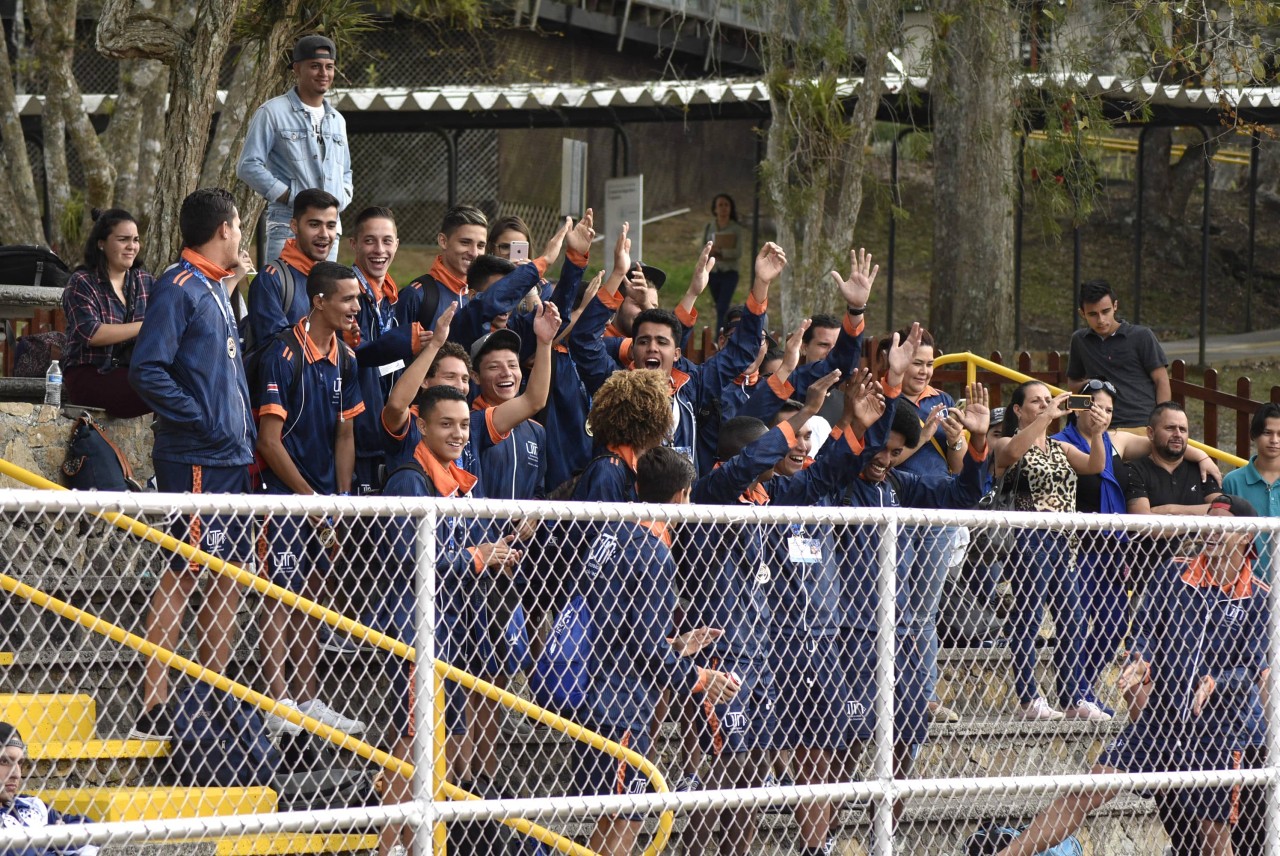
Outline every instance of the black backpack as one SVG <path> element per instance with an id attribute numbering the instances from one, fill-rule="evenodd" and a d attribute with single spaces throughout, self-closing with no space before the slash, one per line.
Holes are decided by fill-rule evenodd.
<path id="1" fill-rule="evenodd" d="M 61 469 L 68 487 L 78 490 L 141 491 L 141 486 L 134 480 L 131 465 L 121 450 L 106 436 L 101 427 L 86 411 L 78 419 L 72 435 L 67 454 Z"/>
<path id="2" fill-rule="evenodd" d="M 234 315 L 237 319 L 237 334 L 240 341 L 240 353 L 246 355 L 246 366 L 250 352 L 260 349 L 251 325 L 247 304 L 237 288 L 232 291 L 230 299 Z M 273 263 L 276 269 L 281 274 L 282 294 L 282 307 L 286 314 L 291 306 L 295 295 L 296 284 L 293 276 L 288 270 L 282 259 L 276 258 Z M 251 289 L 257 282 L 257 276 L 249 286 Z"/>
<path id="3" fill-rule="evenodd" d="M 70 271 L 67 265 L 55 254 L 47 248 L 34 245 L 9 245 L 0 247 L 0 281 L 6 284 L 64 289 L 70 277 Z"/>
<path id="4" fill-rule="evenodd" d="M 170 747 L 170 763 L 179 783 L 184 786 L 270 787 L 280 764 L 280 753 L 269 739 L 262 717 L 256 709 L 227 693 L 202 682 L 196 682 L 178 694 L 173 704 L 173 736 Z"/>

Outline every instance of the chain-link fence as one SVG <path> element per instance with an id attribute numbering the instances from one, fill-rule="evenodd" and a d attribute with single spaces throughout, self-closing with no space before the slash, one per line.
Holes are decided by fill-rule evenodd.
<path id="1" fill-rule="evenodd" d="M 1234 833 L 1237 853 L 1280 853 L 1274 780 L 1275 720 L 1266 708 L 1276 637 L 1268 586 L 1272 524 L 1260 519 L 970 512 L 890 508 L 648 505 L 589 503 L 5 492 L 0 526 L 6 695 L 2 696 L 0 849 L 72 852 L 90 842 L 121 852 L 143 843 L 221 853 L 364 852 L 513 852 L 990 853 L 1004 835 L 1015 853 L 1162 853 L 1211 853 Z M 922 497 L 908 473 L 888 483 L 901 497 Z"/>

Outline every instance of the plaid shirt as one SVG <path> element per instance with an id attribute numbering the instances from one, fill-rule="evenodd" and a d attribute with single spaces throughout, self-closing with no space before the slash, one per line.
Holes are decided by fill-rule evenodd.
<path id="1" fill-rule="evenodd" d="M 149 293 L 154 283 L 152 275 L 138 267 L 130 271 L 125 287 L 126 298 L 130 288 L 135 289 L 132 318 L 110 284 L 101 282 L 96 272 L 84 269 L 75 272 L 66 285 L 62 300 L 67 322 L 67 339 L 62 365 L 64 369 L 83 365 L 106 366 L 113 346 L 95 347 L 89 345 L 89 340 L 95 335 L 102 324 L 119 324 L 142 320 L 145 314 Z"/>

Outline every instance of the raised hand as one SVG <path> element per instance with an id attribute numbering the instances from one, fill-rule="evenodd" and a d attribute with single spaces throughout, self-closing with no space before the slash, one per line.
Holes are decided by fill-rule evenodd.
<path id="1" fill-rule="evenodd" d="M 449 305 L 440 315 L 437 319 L 433 327 L 437 341 L 442 343 L 448 340 L 451 323 L 458 309 L 458 304 L 455 302 Z"/>
<path id="2" fill-rule="evenodd" d="M 566 237 L 572 226 L 572 218 L 566 217 L 564 221 L 545 245 L 542 257 L 546 259 L 549 264 L 555 261 L 559 256 Z"/>
<path id="3" fill-rule="evenodd" d="M 857 310 L 866 307 L 874 280 L 880 267 L 872 264 L 872 257 L 862 247 L 855 251 L 850 250 L 850 274 L 848 279 L 843 279 L 837 271 L 830 272 L 849 308 Z"/>
<path id="4" fill-rule="evenodd" d="M 548 345 L 552 344 L 561 327 L 561 317 L 558 307 L 553 303 L 541 303 L 533 321 L 533 327 L 538 343 Z"/>
<path id="5" fill-rule="evenodd" d="M 808 387 L 802 413 L 806 413 L 810 416 L 820 411 L 828 396 L 831 388 L 839 382 L 842 372 L 836 369 L 815 381 Z"/>
<path id="6" fill-rule="evenodd" d="M 631 241 L 629 237 L 629 222 L 624 222 L 621 228 L 619 237 L 615 244 L 614 250 L 613 267 L 614 275 L 624 278 L 631 265 L 630 251 L 631 247 Z"/>
<path id="7" fill-rule="evenodd" d="M 845 387 L 845 409 L 846 421 L 864 431 L 874 425 L 885 412 L 886 402 L 880 387 L 876 382 L 873 373 L 866 369 L 858 369 Z"/>
<path id="8" fill-rule="evenodd" d="M 966 406 L 962 409 L 952 408 L 950 412 L 952 418 L 957 420 L 964 429 L 969 431 L 971 435 L 984 435 L 989 432 L 990 422 L 989 394 L 987 388 L 983 384 L 975 382 L 966 387 Z"/>
<path id="9" fill-rule="evenodd" d="M 596 234 L 593 225 L 593 210 L 588 208 L 582 218 L 567 234 L 566 241 L 569 249 L 584 256 L 589 254 L 591 244 Z"/>
<path id="10" fill-rule="evenodd" d="M 887 377 L 890 387 L 896 387 L 901 386 L 902 380 L 911 364 L 921 341 L 922 329 L 918 322 L 914 322 L 905 340 L 899 341 L 899 333 L 894 333 L 891 342 L 887 355 L 887 362 L 888 366 Z"/>
<path id="11" fill-rule="evenodd" d="M 799 326 L 786 339 L 782 364 L 777 372 L 781 380 L 786 380 L 793 371 L 799 366 L 800 354 L 802 348 L 804 335 L 811 325 L 811 320 L 807 318 L 802 320 Z"/>
<path id="12" fill-rule="evenodd" d="M 696 297 L 701 295 L 709 283 L 709 275 L 715 264 L 715 259 L 711 256 L 712 242 L 706 242 L 695 265 L 686 296 Z"/>
<path id="13" fill-rule="evenodd" d="M 766 283 L 770 283 L 777 279 L 787 264 L 786 255 L 782 248 L 774 242 L 767 242 L 761 249 L 756 257 L 754 270 L 756 279 Z"/>

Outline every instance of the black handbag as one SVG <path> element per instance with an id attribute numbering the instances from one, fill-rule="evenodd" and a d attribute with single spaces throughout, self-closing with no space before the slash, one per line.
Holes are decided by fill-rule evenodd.
<path id="1" fill-rule="evenodd" d="M 971 548 L 981 560 L 987 562 L 1005 560 L 1012 552 L 1017 539 L 1017 529 L 994 522 L 980 527 L 971 527 Z M 997 485 L 980 499 L 977 505 L 979 511 L 1006 512 L 1015 510 L 1018 483 L 1021 473 L 1021 459 L 1016 464 L 1008 469 Z"/>

